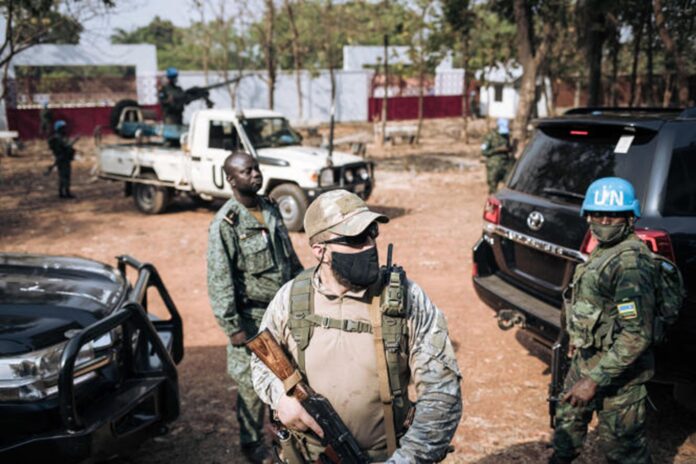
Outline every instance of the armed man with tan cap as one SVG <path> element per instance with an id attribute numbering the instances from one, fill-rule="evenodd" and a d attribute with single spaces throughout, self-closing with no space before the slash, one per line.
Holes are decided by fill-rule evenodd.
<path id="1" fill-rule="evenodd" d="M 335 190 L 321 195 L 308 207 L 304 220 L 304 225 L 317 266 L 303 272 L 280 289 L 267 308 L 259 330 L 267 328 L 292 357 L 297 367 L 312 389 L 327 398 L 366 454 L 375 462 L 404 463 L 441 461 L 445 456 L 462 414 L 460 382 L 461 376 L 449 338 L 445 317 L 418 285 L 406 279 L 400 267 L 380 268 L 376 245 L 379 223 L 388 223 L 388 217 L 370 210 L 358 196 L 344 190 Z M 256 357 L 252 355 L 252 380 L 259 397 L 273 408 L 276 417 L 290 432 L 293 453 L 283 453 L 283 459 L 290 464 L 316 462 L 323 451 L 320 438 L 324 432 L 294 397 L 287 395 L 282 382 Z M 413 405 L 407 391 L 409 380 L 414 382 L 416 397 Z"/>

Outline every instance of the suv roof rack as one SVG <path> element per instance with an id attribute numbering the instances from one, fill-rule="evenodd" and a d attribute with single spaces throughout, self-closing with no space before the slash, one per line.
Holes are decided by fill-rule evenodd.
<path id="1" fill-rule="evenodd" d="M 695 117 L 692 115 L 696 114 L 696 108 L 692 108 L 685 110 L 681 108 L 642 107 L 578 107 L 566 111 L 564 115 L 598 114 L 609 113 L 681 113 L 680 116 L 684 116 L 684 113 L 691 112 L 689 117 Z"/>

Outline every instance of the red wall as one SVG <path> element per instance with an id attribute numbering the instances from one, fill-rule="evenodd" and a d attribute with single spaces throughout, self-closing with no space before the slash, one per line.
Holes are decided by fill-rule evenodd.
<path id="1" fill-rule="evenodd" d="M 109 121 L 112 107 L 84 107 L 80 108 L 51 108 L 53 121 L 64 119 L 68 125 L 68 135 L 91 136 L 96 126 L 103 126 L 104 132 L 110 132 Z M 15 130 L 19 132 L 19 137 L 24 140 L 40 138 L 40 109 L 7 109 L 7 113 L 9 130 Z M 159 112 L 159 105 L 143 106 L 142 108 Z"/>
<path id="2" fill-rule="evenodd" d="M 424 118 L 433 118 L 456 117 L 462 115 L 462 95 L 455 95 L 453 96 L 425 96 L 423 103 L 423 112 Z M 414 97 L 391 97 L 388 99 L 387 112 L 387 120 L 395 120 L 418 119 L 418 96 Z M 368 121 L 372 121 L 381 117 L 382 104 L 383 98 L 369 98 L 368 103 Z"/>

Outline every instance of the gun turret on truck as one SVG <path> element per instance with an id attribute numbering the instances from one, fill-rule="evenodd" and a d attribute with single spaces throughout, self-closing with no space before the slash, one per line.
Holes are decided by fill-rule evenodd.
<path id="1" fill-rule="evenodd" d="M 355 155 L 334 151 L 330 157 L 328 149 L 303 146 L 301 137 L 281 114 L 266 110 L 248 110 L 236 113 L 229 110 L 208 109 L 195 112 L 187 132 L 181 136 L 181 147 L 169 147 L 160 142 L 139 141 L 98 146 L 98 174 L 100 178 L 125 182 L 125 194 L 133 196 L 137 208 L 145 213 L 156 214 L 164 211 L 174 196 L 185 195 L 208 202 L 214 198 L 230 198 L 233 192 L 225 179 L 223 164 L 226 157 L 234 150 L 246 151 L 258 159 L 265 180 L 260 193 L 267 194 L 277 202 L 288 229 L 292 231 L 301 230 L 305 210 L 312 200 L 325 191 L 341 188 L 351 191 L 367 200 L 374 188 L 374 165 Z"/>

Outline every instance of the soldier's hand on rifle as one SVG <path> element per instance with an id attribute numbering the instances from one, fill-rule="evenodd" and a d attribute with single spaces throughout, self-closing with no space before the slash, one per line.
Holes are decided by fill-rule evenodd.
<path id="1" fill-rule="evenodd" d="M 574 407 L 585 407 L 592 399 L 596 395 L 597 385 L 592 379 L 585 377 L 575 383 L 569 392 L 564 395 L 563 402 L 569 402 Z"/>
<path id="2" fill-rule="evenodd" d="M 241 330 L 229 336 L 230 341 L 231 345 L 236 347 L 243 346 L 247 340 L 247 335 L 245 331 Z"/>
<path id="3" fill-rule="evenodd" d="M 320 426 L 301 405 L 297 399 L 291 396 L 286 395 L 282 395 L 278 403 L 277 412 L 278 418 L 285 426 L 298 431 L 306 431 L 308 428 L 315 432 L 318 436 L 323 438 L 324 434 Z"/>

